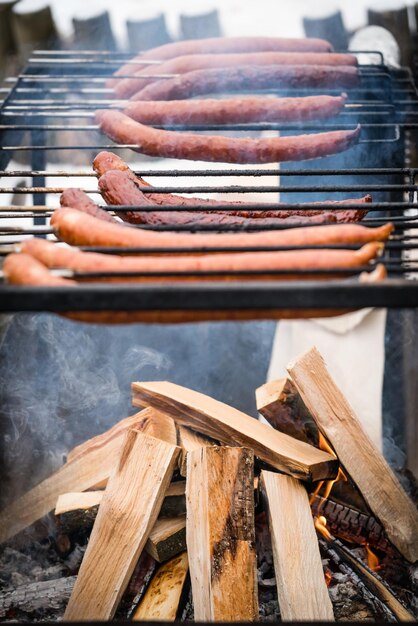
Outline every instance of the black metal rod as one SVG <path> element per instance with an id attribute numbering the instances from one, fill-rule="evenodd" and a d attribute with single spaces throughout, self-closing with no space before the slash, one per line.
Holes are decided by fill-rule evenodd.
<path id="1" fill-rule="evenodd" d="M 418 190 L 418 185 L 402 184 L 388 184 L 340 185 L 291 186 L 283 186 L 279 185 L 267 186 L 255 186 L 251 185 L 239 186 L 196 186 L 192 187 L 188 186 L 168 186 L 164 187 L 154 186 L 150 187 L 137 184 L 138 190 L 145 194 L 200 193 L 245 193 L 249 192 L 270 193 L 276 193 L 282 191 L 289 193 L 309 192 L 316 193 L 321 192 L 325 193 L 330 192 L 364 192 L 377 191 L 382 192 L 397 191 L 401 191 L 405 192 Z M 67 187 L 20 187 L 8 188 L 0 187 L 0 193 L 14 193 L 23 194 L 37 192 L 62 193 Z M 83 189 L 87 193 L 99 193 L 98 189 Z M 365 209 L 370 203 L 364 203 Z M 281 175 L 278 170 L 277 175 Z"/>
<path id="2" fill-rule="evenodd" d="M 416 175 L 418 168 L 377 168 L 309 169 L 280 170 L 276 169 L 256 169 L 252 168 L 242 169 L 211 169 L 162 170 L 134 170 L 135 174 L 142 176 L 191 177 L 218 176 L 249 176 L 258 177 L 271 176 L 290 177 L 297 176 L 334 177 L 358 175 L 373 176 L 400 175 Z M 0 177 L 12 176 L 10 177 L 41 175 L 50 176 L 89 176 L 96 177 L 96 173 L 89 171 L 85 171 L 69 172 L 60 170 L 56 171 L 8 170 L 1 170 Z"/>

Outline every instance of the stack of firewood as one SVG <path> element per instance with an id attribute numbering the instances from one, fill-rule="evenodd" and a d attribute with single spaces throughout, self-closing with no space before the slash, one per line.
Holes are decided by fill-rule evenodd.
<path id="1" fill-rule="evenodd" d="M 318 351 L 313 348 L 288 367 L 291 380 L 274 381 L 256 391 L 259 411 L 272 423 L 273 428 L 203 394 L 166 382 L 132 383 L 133 404 L 143 410 L 117 423 L 113 428 L 71 450 L 62 468 L 8 507 L 0 516 L 0 542 L 10 539 L 54 509 L 63 536 L 79 526 L 92 528 L 89 542 L 64 615 L 65 620 L 111 620 L 139 564 L 151 580 L 132 617 L 137 620 L 175 620 L 189 572 L 196 621 L 252 621 L 258 619 L 257 566 L 254 508 L 259 490 L 268 516 L 280 613 L 283 620 L 334 620 L 333 608 L 327 589 L 312 509 L 318 514 L 327 510 L 318 502 L 320 483 L 334 481 L 343 473 L 374 517 L 372 527 L 379 541 L 411 563 L 418 559 L 418 512 L 386 463 L 362 429 L 358 419 L 329 374 Z M 410 621 L 412 615 L 378 576 L 348 554 L 352 566 L 390 617 Z M 326 540 L 334 553 L 343 554 L 344 546 L 325 529 Z"/>

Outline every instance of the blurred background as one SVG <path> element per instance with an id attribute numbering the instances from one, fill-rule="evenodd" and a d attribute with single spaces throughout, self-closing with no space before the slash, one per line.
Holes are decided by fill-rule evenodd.
<path id="1" fill-rule="evenodd" d="M 309 0 L 260 0 L 244 3 L 240 0 L 206 1 L 178 0 L 174 3 L 162 0 L 98 0 L 66 2 L 62 0 L 11 0 L 0 3 L 0 78 L 17 74 L 34 48 L 46 48 L 116 50 L 143 50 L 175 40 L 206 37 L 252 35 L 297 37 L 306 35 L 327 37 L 337 49 L 347 49 L 354 32 L 368 25 L 383 26 L 393 34 L 401 51 L 401 62 L 411 66 L 416 45 L 416 31 L 418 4 L 399 1 L 384 2 L 380 0 L 324 1 L 314 3 Z"/>

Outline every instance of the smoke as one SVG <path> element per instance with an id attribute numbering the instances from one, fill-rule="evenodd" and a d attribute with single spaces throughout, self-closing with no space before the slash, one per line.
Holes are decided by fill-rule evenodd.
<path id="1" fill-rule="evenodd" d="M 135 412 L 131 405 L 130 383 L 136 380 L 168 380 L 202 391 L 256 416 L 254 389 L 265 381 L 275 323 L 250 323 L 194 324 L 177 326 L 144 325 L 104 326 L 75 323 L 51 314 L 22 314 L 7 318 L 0 341 L 0 448 L 2 452 L 2 476 L 0 502 L 11 500 L 44 478 L 61 465 L 68 451 L 77 444 L 107 429 L 117 421 Z"/>

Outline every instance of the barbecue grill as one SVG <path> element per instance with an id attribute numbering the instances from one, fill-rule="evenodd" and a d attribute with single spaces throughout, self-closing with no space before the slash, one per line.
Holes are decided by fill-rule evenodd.
<path id="1" fill-rule="evenodd" d="M 136 173 L 154 181 L 169 174 L 173 181 L 169 187 L 156 185 L 151 191 L 162 193 L 241 193 L 244 201 L 250 192 L 280 194 L 281 208 L 296 209 L 322 208 L 314 201 L 373 194 L 373 203 L 367 205 L 371 212 L 362 222 L 371 226 L 393 220 L 395 229 L 381 260 L 388 272 L 389 279 L 377 284 L 364 284 L 345 278 L 354 271 L 331 269 L 334 281 L 304 280 L 315 278 L 315 271 L 293 271 L 301 280 L 277 282 L 272 271 L 270 280 L 257 281 L 257 272 L 250 272 L 252 281 L 217 281 L 222 275 L 214 273 L 211 282 L 199 280 L 203 275 L 193 275 L 196 281 L 184 283 L 175 280 L 185 277 L 183 273 L 155 274 L 155 278 L 171 277 L 170 284 L 148 282 L 140 285 L 92 283 L 71 288 L 32 288 L 1 285 L 0 311 L 171 310 L 262 310 L 267 317 L 284 308 L 335 308 L 377 306 L 410 307 L 418 305 L 418 283 L 414 280 L 418 267 L 414 252 L 418 245 L 416 183 L 417 167 L 405 167 L 405 142 L 418 125 L 418 95 L 410 69 L 393 70 L 386 67 L 380 54 L 375 52 L 376 65 L 360 65 L 360 84 L 349 92 L 349 100 L 341 116 L 324 122 L 295 123 L 231 124 L 220 126 L 194 126 L 186 129 L 211 132 L 240 131 L 278 131 L 288 134 L 351 128 L 361 122 L 363 130 L 361 143 L 348 153 L 302 164 L 282 164 L 280 169 L 251 168 L 165 170 L 147 167 Z M 111 52 L 82 51 L 35 51 L 26 68 L 17 78 L 10 79 L 12 86 L 3 90 L 5 97 L 0 109 L 0 130 L 2 137 L 0 156 L 1 193 L 33 195 L 33 206 L 1 206 L 0 218 L 33 218 L 32 226 L 0 226 L 2 255 L 14 248 L 9 238 L 33 234 L 44 236 L 52 233 L 47 222 L 54 208 L 59 206 L 58 195 L 63 188 L 46 185 L 46 177 L 83 177 L 85 190 L 95 193 L 95 175 L 88 170 L 76 171 L 47 170 L 48 156 L 60 149 L 70 153 L 106 149 L 119 151 L 133 146 L 104 142 L 93 119 L 95 108 L 121 107 L 123 102 L 112 99 L 112 90 L 105 86 L 106 78 L 133 55 Z M 157 230 L 179 231 L 228 230 L 263 230 L 266 226 L 186 226 L 152 226 Z M 13 155 L 31 153 L 31 170 L 5 169 Z M 7 185 L 8 177 L 32 177 L 32 186 L 13 188 Z M 317 93 L 314 89 L 300 91 L 274 89 L 262 93 L 274 95 L 307 95 Z M 68 132 L 73 138 L 91 132 L 92 144 L 62 142 Z M 206 210 L 197 203 L 194 207 L 153 206 L 152 211 Z M 143 207 L 111 206 L 104 209 L 121 211 L 148 210 Z M 245 184 L 231 186 L 224 183 L 230 175 L 241 177 Z M 149 71 L 149 76 L 161 77 L 156 62 Z M 105 278 L 104 274 L 91 275 L 77 274 L 76 278 Z M 216 186 L 204 184 L 208 176 L 217 181 Z M 343 209 L 355 210 L 365 205 L 351 204 Z M 268 183 L 280 173 L 280 183 Z M 371 271 L 374 264 L 357 270 Z M 340 93 L 320 88 L 320 93 Z M 352 168 L 358 161 L 366 166 Z M 162 251 L 152 248 L 147 255 Z M 248 177 L 254 177 L 254 184 L 248 184 Z M 177 126 L 164 127 L 184 131 Z M 281 249 L 263 247 L 256 250 Z M 279 208 L 275 202 L 268 208 Z M 125 248 L 124 253 L 136 252 Z M 248 207 L 257 208 L 253 202 Z"/>

